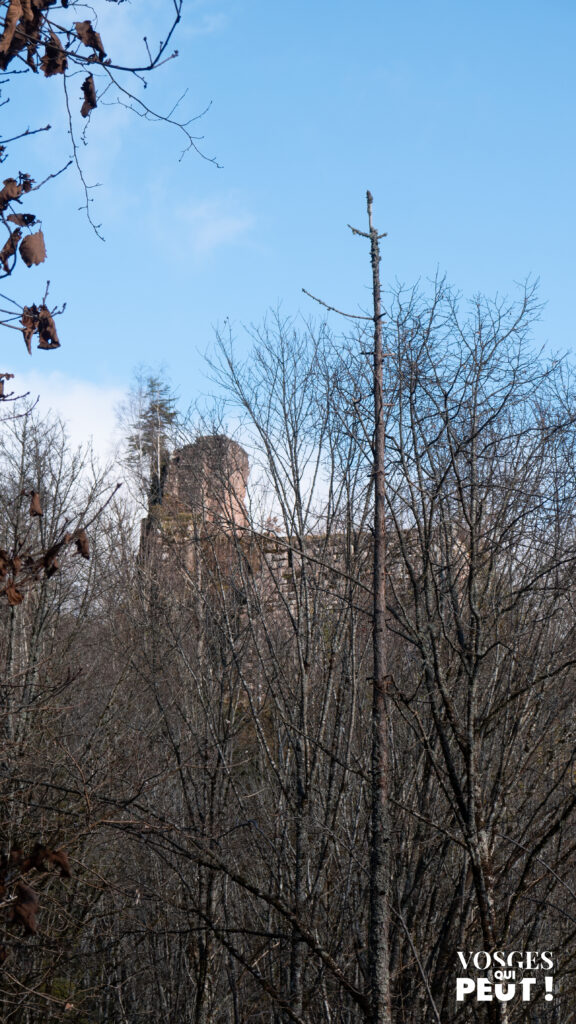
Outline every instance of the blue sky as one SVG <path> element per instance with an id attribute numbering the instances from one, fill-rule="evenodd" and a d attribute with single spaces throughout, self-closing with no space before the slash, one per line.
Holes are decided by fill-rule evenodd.
<path id="1" fill-rule="evenodd" d="M 98 241 L 78 208 L 83 200 L 73 170 L 48 184 L 33 200 L 47 239 L 48 261 L 40 267 L 19 270 L 8 288 L 19 301 L 38 301 L 49 277 L 51 302 L 68 302 L 58 325 L 63 348 L 51 353 L 34 351 L 31 360 L 15 332 L 5 331 L 4 366 L 66 414 L 74 394 L 76 433 L 81 422 L 101 440 L 110 428 L 113 404 L 127 387 L 137 364 L 164 365 L 186 406 L 211 389 L 202 357 L 213 344 L 214 327 L 229 318 L 235 326 L 240 353 L 247 347 L 241 325 L 260 322 L 268 309 L 280 303 L 286 314 L 316 315 L 319 311 L 301 292 L 302 286 L 350 312 L 368 304 L 370 271 L 367 250 L 345 225 L 365 226 L 365 189 L 374 193 L 376 225 L 389 236 L 383 244 L 383 279 L 408 283 L 443 273 L 464 295 L 510 293 L 526 276 L 540 277 L 540 295 L 546 306 L 536 339 L 560 352 L 574 348 L 575 207 L 576 155 L 574 115 L 576 8 L 571 0 L 484 2 L 405 0 L 401 5 L 374 0 L 274 3 L 251 0 L 188 0 L 176 42 L 181 56 L 152 76 L 145 96 L 159 109 L 167 111 L 184 91 L 181 112 L 191 116 L 212 105 L 197 126 L 205 153 L 218 159 L 220 169 L 190 153 L 180 162 L 181 138 L 163 124 L 146 124 L 122 107 L 100 105 L 93 115 L 81 156 L 88 181 L 102 183 L 94 192 L 93 214 L 107 241 Z M 14 145 L 4 171 L 29 170 L 37 179 L 64 163 L 70 153 L 59 77 L 48 80 L 18 80 L 4 118 L 4 136 L 13 124 L 54 124 L 55 130 Z M 161 38 L 168 0 L 148 0 L 146 4 L 102 5 L 101 33 L 107 52 L 125 61 L 141 56 L 141 37 Z M 79 107 L 81 77 L 70 82 L 71 103 Z"/>

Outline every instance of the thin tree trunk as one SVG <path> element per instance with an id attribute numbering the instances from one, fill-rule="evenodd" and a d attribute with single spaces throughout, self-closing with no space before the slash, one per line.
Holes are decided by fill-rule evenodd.
<path id="1" fill-rule="evenodd" d="M 369 233 L 353 231 L 370 239 L 373 286 L 373 319 L 374 325 L 373 380 L 375 428 L 373 450 L 374 505 L 373 624 L 372 756 L 371 761 L 371 838 L 370 861 L 370 911 L 368 940 L 371 1018 L 372 1024 L 391 1024 L 390 977 L 389 965 L 390 845 L 388 720 L 387 693 L 389 685 L 386 609 L 386 536 L 385 513 L 386 502 L 385 449 L 386 443 L 383 398 L 383 366 L 381 297 L 379 235 L 372 223 L 372 194 L 367 191 Z"/>

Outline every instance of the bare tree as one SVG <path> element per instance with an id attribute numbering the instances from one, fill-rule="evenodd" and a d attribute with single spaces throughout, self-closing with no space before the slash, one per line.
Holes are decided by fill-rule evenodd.
<path id="1" fill-rule="evenodd" d="M 331 1020 L 332 1007 L 341 1003 L 343 1021 L 367 1012 L 363 856 L 357 857 L 367 834 L 364 715 L 369 644 L 364 623 L 368 586 L 356 583 L 368 553 L 361 529 L 350 517 L 350 506 L 366 503 L 366 477 L 359 472 L 353 444 L 345 453 L 339 422 L 331 423 L 323 397 L 337 396 L 329 366 L 330 340 L 324 332 L 298 339 L 289 324 L 279 324 L 260 335 L 258 357 L 245 374 L 225 360 L 222 370 L 251 422 L 253 472 L 266 474 L 270 488 L 259 526 L 241 500 L 247 467 L 240 447 L 222 437 L 202 437 L 176 453 L 168 471 L 162 506 L 153 509 L 141 564 L 140 601 L 132 596 L 123 614 L 134 618 L 131 673 L 150 732 L 146 750 L 154 750 L 161 772 L 143 757 L 139 766 L 148 782 L 126 806 L 126 817 L 139 818 L 130 841 L 148 853 L 155 878 L 163 880 L 149 909 L 163 905 L 172 965 L 188 950 L 188 1018 L 242 1020 L 262 1011 L 270 1018 Z M 143 924 L 143 939 L 152 959 L 153 932 Z M 178 468 L 192 475 L 175 484 L 170 474 Z M 179 992 L 163 990 L 172 1012 Z M 281 376 L 285 385 L 280 391 L 270 384 Z M 118 641 L 128 651 L 123 627 Z"/>
<path id="2" fill-rule="evenodd" d="M 393 671 L 398 719 L 395 742 L 399 773 L 407 767 L 403 744 L 414 750 L 410 732 L 424 754 L 411 768 L 412 795 L 399 791 L 397 800 L 417 815 L 419 842 L 404 848 L 398 863 L 409 863 L 402 902 L 393 909 L 410 942 L 404 954 L 412 963 L 418 946 L 411 929 L 421 930 L 426 876 L 437 939 L 430 949 L 430 937 L 418 951 L 430 996 L 440 1014 L 450 1012 L 454 948 L 558 948 L 557 934 L 572 935 L 573 923 L 562 915 L 563 893 L 573 888 L 573 844 L 569 836 L 576 800 L 570 776 L 574 753 L 571 682 L 576 648 L 571 600 L 576 551 L 574 544 L 574 392 L 568 365 L 542 359 L 529 350 L 529 333 L 536 306 L 529 290 L 518 304 L 477 300 L 466 317 L 445 284 L 439 283 L 431 300 L 399 293 L 384 336 L 390 354 L 388 379 L 388 518 L 394 561 L 390 568 L 389 615 L 396 639 Z M 523 1017 L 522 1005 L 493 1001 L 485 1011 L 489 1019 L 500 1022 Z M 439 913 L 438 854 L 453 878 L 446 893 L 444 918 Z M 437 830 L 437 856 L 431 856 L 422 826 Z M 463 1006 L 462 1019 L 476 1019 L 479 1010 Z"/>
<path id="3" fill-rule="evenodd" d="M 45 689 L 43 746 L 30 748 L 29 789 L 50 823 L 55 819 L 83 880 L 66 911 L 75 922 L 74 977 L 58 968 L 49 993 L 96 1020 L 113 1024 L 150 1018 L 196 1024 L 252 1020 L 356 1023 L 375 1014 L 370 906 L 373 787 L 374 451 L 373 367 L 367 359 L 374 317 L 349 338 L 336 340 L 324 325 L 299 329 L 279 316 L 254 333 L 252 358 L 238 362 L 232 338 L 221 338 L 218 379 L 238 425 L 237 441 L 226 437 L 224 423 L 200 427 L 166 462 L 161 501 L 153 500 L 137 555 L 125 510 L 111 507 L 100 531 L 98 584 L 78 631 L 71 601 L 64 602 L 53 649 L 68 651 L 62 665 L 85 668 L 76 682 L 58 676 L 68 703 L 49 729 L 56 691 Z M 465 310 L 442 281 L 429 297 L 400 291 L 391 298 L 382 327 L 386 479 L 388 686 L 385 730 L 388 749 L 389 856 L 386 895 L 391 1019 L 396 1022 L 519 1022 L 527 1015 L 523 1000 L 455 1003 L 456 950 L 547 949 L 554 952 L 557 991 L 549 1003 L 538 985 L 529 1010 L 538 1024 L 574 1020 L 574 977 L 568 955 L 576 924 L 566 896 L 574 892 L 573 672 L 576 649 L 572 595 L 575 564 L 575 397 L 571 369 L 531 351 L 528 334 L 537 308 L 530 291 L 517 304 L 477 300 Z M 46 915 L 45 891 L 54 892 L 54 921 L 61 912 L 60 879 L 45 873 L 39 914 Z M 55 740 L 64 741 L 49 778 L 39 781 L 38 766 Z M 32 974 L 34 998 L 21 1006 L 40 1006 L 39 977 Z M 42 584 L 48 590 L 67 581 L 57 574 Z M 33 590 L 16 610 L 35 607 Z M 38 489 L 29 478 L 14 494 Z M 21 951 L 29 951 L 38 938 L 26 936 Z M 19 656 L 28 665 L 24 633 Z M 50 832 L 48 849 L 61 848 Z"/>
<path id="4" fill-rule="evenodd" d="M 569 370 L 561 361 L 548 363 L 529 349 L 529 334 L 536 307 L 529 291 L 517 305 L 476 300 L 468 317 L 442 282 L 429 301 L 401 293 L 389 311 L 383 345 L 391 353 L 386 380 L 388 445 L 386 455 L 389 562 L 388 628 L 392 630 L 389 786 L 394 811 L 388 896 L 393 1017 L 420 1020 L 424 1012 L 436 1020 L 453 1013 L 456 948 L 555 947 L 554 935 L 572 936 L 571 919 L 562 913 L 563 893 L 573 890 L 571 829 L 575 800 L 571 777 L 574 749 L 571 683 L 574 637 L 570 598 L 574 566 L 574 402 Z M 284 521 L 272 531 L 278 557 L 271 574 L 289 612 L 295 607 L 291 638 L 279 629 L 280 596 L 269 607 L 269 632 L 295 654 L 310 641 L 304 609 L 318 586 L 337 593 L 334 577 L 324 575 L 330 565 L 355 582 L 355 608 L 365 632 L 367 568 L 372 542 L 368 529 L 371 503 L 366 475 L 372 455 L 369 406 L 370 380 L 356 341 L 343 354 L 316 350 L 310 364 L 302 359 L 303 339 L 291 343 L 286 330 L 258 338 L 252 367 L 237 367 L 231 349 L 225 351 L 225 380 L 230 394 L 247 412 L 255 453 L 260 452 Z M 317 850 L 306 828 L 311 789 L 298 773 L 300 750 L 327 748 L 314 732 L 312 708 L 327 684 L 304 670 L 319 659 L 302 656 L 302 676 L 294 663 L 288 678 L 309 681 L 289 699 L 301 716 L 294 728 L 294 788 L 308 795 L 298 818 L 306 877 Z M 484 1008 L 469 1003 L 456 1008 L 462 1019 L 515 1020 L 523 1014 L 522 1003 L 493 1003 Z M 327 760 L 361 767 L 363 785 L 371 777 L 362 749 L 344 759 L 333 746 Z M 364 550 L 364 562 L 346 562 L 346 521 L 356 526 L 355 546 Z M 543 1002 L 542 987 L 538 995 L 543 1020 L 570 1006 L 569 991 L 552 1006 Z M 299 913 L 293 921 L 296 952 L 303 944 L 310 962 L 310 941 Z M 356 1008 L 367 1014 L 367 978 L 356 988 Z M 334 957 L 330 962 L 340 985 L 350 981 Z M 350 503 L 331 518 L 337 493 Z M 339 554 L 321 545 L 323 533 L 332 538 Z M 262 600 L 250 607 L 251 616 L 264 614 Z M 555 737 L 543 761 L 543 737 Z M 284 725 L 291 717 L 283 704 L 279 719 Z M 558 953 L 568 990 L 572 983 Z M 224 858 L 217 870 L 234 871 Z M 336 471 L 346 465 L 346 482 Z M 330 499 L 322 508 L 321 489 Z"/>
<path id="5" fill-rule="evenodd" d="M 78 935 L 91 911 L 93 890 L 78 884 L 78 863 L 82 861 L 84 838 L 90 831 L 91 763 L 78 757 L 77 726 L 84 701 L 82 675 L 90 658 L 89 625 L 99 584 L 108 574 L 96 543 L 91 560 L 82 557 L 76 545 L 60 543 L 68 524 L 96 518 L 110 491 L 103 477 L 92 472 L 90 453 L 69 450 L 62 424 L 41 420 L 31 412 L 5 424 L 0 442 L 3 583 L 15 559 L 31 559 L 35 566 L 34 583 L 19 590 L 14 583 L 0 614 L 1 703 L 0 868 L 2 900 L 1 941 L 3 969 L 0 997 L 3 1018 L 24 1021 L 40 1015 L 51 1020 L 63 1020 L 73 992 L 82 987 Z M 39 561 L 26 554 L 30 549 L 44 552 Z"/>

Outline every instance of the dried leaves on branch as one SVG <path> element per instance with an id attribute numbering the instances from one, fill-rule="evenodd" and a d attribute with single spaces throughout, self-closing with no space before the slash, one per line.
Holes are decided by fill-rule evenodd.
<path id="1" fill-rule="evenodd" d="M 183 0 L 175 0 L 167 6 L 168 25 L 156 48 L 151 47 L 146 36 L 142 41 L 143 61 L 129 66 L 109 55 L 99 30 L 97 11 L 90 7 L 91 17 L 73 21 L 73 11 L 80 6 L 84 15 L 86 6 L 67 0 L 58 5 L 54 0 L 0 0 L 0 13 L 4 16 L 0 29 L 0 70 L 5 72 L 4 88 L 17 82 L 22 72 L 33 72 L 41 78 L 61 78 L 64 86 L 63 120 L 67 123 L 72 145 L 72 159 L 49 177 L 58 175 L 71 164 L 75 164 L 84 190 L 86 215 L 95 231 L 100 234 L 90 212 L 90 186 L 85 179 L 79 156 L 80 139 L 85 140 L 86 122 L 97 108 L 99 96 L 112 89 L 116 101 L 144 119 L 165 121 L 184 134 L 185 142 L 184 151 L 192 149 L 205 159 L 214 160 L 205 156 L 198 147 L 198 138 L 191 133 L 190 126 L 197 118 L 179 120 L 174 112 L 178 104 L 167 114 L 152 109 L 141 99 L 131 82 L 137 79 L 146 86 L 145 75 L 177 56 L 177 51 L 170 49 L 173 34 L 181 19 Z M 36 184 L 30 174 L 19 172 L 17 176 L 6 177 L 0 190 L 0 219 L 7 233 L 0 240 L 0 277 L 11 276 L 18 264 L 18 256 L 28 269 L 46 261 L 46 247 L 42 229 L 30 230 L 37 222 L 37 214 L 19 209 L 23 196 L 30 191 L 40 189 L 45 182 Z M 55 309 L 49 310 L 44 302 L 20 306 L 15 316 L 4 309 L 0 324 L 20 330 L 16 322 L 19 318 L 25 344 L 30 353 L 32 337 L 37 334 L 40 349 L 54 349 L 60 344 L 54 322 Z M 26 128 L 9 139 L 0 139 L 0 163 L 7 160 L 7 144 L 50 129 L 50 125 L 40 128 Z M 67 77 L 84 69 L 86 73 L 78 89 L 76 82 L 72 91 Z M 62 24 L 67 14 L 69 23 Z"/>
<path id="2" fill-rule="evenodd" d="M 9 605 L 14 606 L 22 602 L 24 589 L 32 585 L 43 576 L 50 577 L 61 568 L 57 556 L 72 544 L 76 545 L 76 552 L 86 559 L 90 557 L 88 535 L 82 527 L 72 533 L 66 532 L 53 544 L 44 551 L 32 551 L 26 547 L 12 556 L 6 551 L 0 548 L 0 585 L 6 577 L 11 576 L 0 591 L 0 597 L 5 596 Z M 30 516 L 41 516 L 38 492 L 34 492 L 30 512 Z"/>
<path id="3" fill-rule="evenodd" d="M 37 842 L 28 855 L 18 846 L 13 846 L 9 853 L 0 856 L 0 896 L 4 898 L 10 895 L 14 898 L 10 905 L 9 916 L 10 923 L 22 926 L 25 935 L 37 935 L 38 928 L 37 915 L 40 908 L 39 896 L 33 887 L 21 879 L 34 869 L 38 873 L 45 873 L 52 867 L 59 868 L 60 877 L 68 880 L 71 876 L 71 869 L 66 849 L 51 849 Z"/>
<path id="4" fill-rule="evenodd" d="M 75 547 L 75 553 L 87 560 L 91 558 L 89 535 L 85 526 L 79 526 L 71 531 L 64 526 L 59 535 L 48 547 L 36 544 L 27 535 L 20 542 L 17 549 L 12 553 L 0 548 L 0 598 L 4 596 L 11 607 L 22 603 L 25 590 L 35 584 L 43 577 L 51 578 L 60 568 L 60 557 L 71 547 Z M 29 514 L 31 520 L 41 519 L 44 514 L 40 493 L 34 489 L 20 493 L 18 501 L 30 497 Z M 89 526 L 99 517 L 118 490 L 121 485 L 117 484 L 89 522 Z"/>
<path id="5" fill-rule="evenodd" d="M 83 775 L 86 764 L 81 751 L 84 739 L 77 725 L 85 705 L 84 676 L 91 682 L 91 658 L 77 656 L 70 639 L 91 633 L 90 610 L 85 598 L 108 578 L 109 550 L 105 539 L 107 527 L 100 519 L 115 491 L 103 474 L 94 471 L 90 450 L 69 450 L 63 425 L 50 419 L 39 420 L 30 405 L 23 415 L 6 422 L 0 434 L 0 658 L 3 673 L 0 694 L 0 960 L 0 1018 L 8 1020 L 15 1005 L 14 1022 L 18 1021 L 21 1004 L 31 1020 L 45 1020 L 45 1000 L 50 1002 L 52 1020 L 59 1021 L 58 1011 L 69 1013 L 70 990 L 62 991 L 60 981 L 46 984 L 46 976 L 61 978 L 61 955 L 72 965 L 76 954 L 76 925 L 93 901 L 93 891 L 85 883 L 85 838 L 93 826 L 92 789 L 85 790 Z M 99 550 L 90 551 L 97 522 L 101 528 Z"/>
<path id="6" fill-rule="evenodd" d="M 38 334 L 38 348 L 45 349 L 57 348 L 60 344 L 54 321 L 53 316 L 45 305 L 33 305 L 29 307 L 25 306 L 23 310 L 21 321 L 25 343 L 29 353 L 31 353 L 31 342 L 34 334 Z"/>
<path id="7" fill-rule="evenodd" d="M 82 90 L 84 97 L 84 102 L 82 103 L 81 112 L 82 117 L 88 117 L 91 111 L 96 108 L 97 104 L 95 87 L 93 75 L 91 73 L 85 80 L 82 85 Z"/>

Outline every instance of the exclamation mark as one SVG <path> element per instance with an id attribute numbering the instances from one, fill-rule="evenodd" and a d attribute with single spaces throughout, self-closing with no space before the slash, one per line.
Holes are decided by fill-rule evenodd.
<path id="1" fill-rule="evenodd" d="M 553 1001 L 553 977 L 548 976 L 544 978 L 545 982 L 545 1000 L 549 1001 Z"/>

